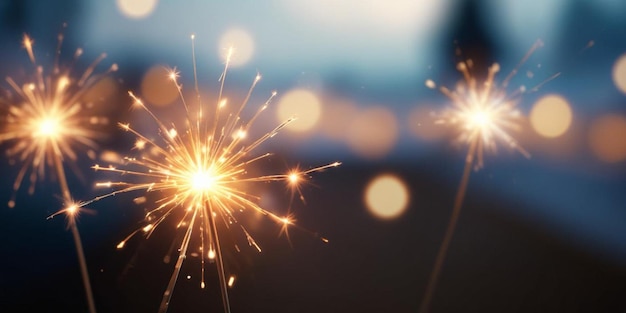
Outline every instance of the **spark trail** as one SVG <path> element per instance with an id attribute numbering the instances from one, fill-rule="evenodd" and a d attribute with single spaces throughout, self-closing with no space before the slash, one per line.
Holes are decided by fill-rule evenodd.
<path id="1" fill-rule="evenodd" d="M 308 179 L 311 173 L 338 166 L 339 162 L 303 170 L 298 169 L 282 174 L 257 175 L 248 170 L 261 168 L 260 161 L 269 158 L 271 153 L 256 153 L 257 148 L 266 141 L 276 136 L 279 131 L 295 119 L 291 118 L 258 137 L 250 137 L 250 128 L 276 95 L 274 91 L 246 123 L 240 116 L 250 101 L 251 95 L 261 76 L 257 74 L 242 102 L 230 109 L 228 100 L 224 95 L 224 84 L 232 54 L 230 49 L 219 82 L 219 92 L 216 101 L 207 103 L 200 96 L 196 71 L 194 39 L 192 35 L 192 56 L 196 97 L 190 101 L 184 97 L 182 85 L 178 82 L 179 73 L 175 70 L 170 71 L 169 78 L 178 90 L 181 105 L 185 115 L 183 122 L 168 125 L 148 108 L 139 97 L 129 91 L 135 105 L 149 115 L 160 135 L 155 139 L 134 129 L 128 124 L 118 124 L 122 129 L 133 134 L 137 140 L 136 147 L 142 147 L 140 155 L 125 157 L 122 168 L 94 165 L 95 170 L 116 173 L 128 178 L 123 181 L 113 181 L 98 183 L 99 187 L 114 188 L 112 192 L 96 198 L 88 203 L 122 193 L 143 192 L 139 202 L 146 202 L 147 196 L 154 196 L 156 200 L 147 202 L 152 206 L 145 215 L 146 225 L 131 233 L 118 244 L 118 248 L 122 248 L 130 238 L 139 233 L 144 233 L 147 237 L 165 221 L 178 217 L 177 228 L 182 237 L 177 249 L 178 255 L 173 272 L 162 297 L 159 312 L 167 311 L 182 265 L 188 254 L 195 253 L 201 256 L 201 288 L 205 287 L 205 267 L 207 262 L 215 262 L 219 277 L 224 311 L 231 312 L 227 288 L 232 285 L 235 277 L 226 273 L 221 241 L 225 230 L 237 230 L 243 235 L 248 245 L 261 253 L 261 248 L 245 226 L 238 222 L 238 217 L 250 211 L 260 213 L 281 226 L 281 232 L 286 232 L 288 227 L 297 227 L 290 212 L 282 216 L 265 209 L 259 203 L 260 197 L 250 192 L 252 184 L 283 181 L 295 192 L 300 193 L 299 185 Z M 192 241 L 199 243 L 193 246 Z"/>
<path id="2" fill-rule="evenodd" d="M 117 71 L 117 65 L 113 64 L 108 70 L 100 74 L 94 74 L 96 68 L 106 55 L 102 54 L 77 76 L 72 76 L 72 66 L 62 68 L 59 64 L 63 35 L 59 34 L 55 60 L 51 73 L 46 73 L 43 66 L 38 64 L 33 49 L 34 41 L 26 34 L 23 38 L 23 45 L 35 70 L 35 74 L 31 81 L 19 85 L 11 76 L 6 79 L 16 97 L 0 103 L 6 111 L 2 128 L 0 132 L 0 143 L 7 143 L 8 147 L 6 154 L 12 163 L 19 164 L 19 170 L 13 185 L 13 195 L 8 203 L 9 207 L 15 207 L 16 194 L 28 173 L 30 182 L 28 192 L 32 195 L 35 191 L 35 183 L 44 178 L 47 170 L 51 169 L 58 181 L 66 209 L 59 211 L 68 214 L 68 226 L 72 232 L 77 253 L 88 306 L 91 313 L 96 311 L 80 236 L 76 223 L 77 210 L 70 208 L 73 201 L 66 177 L 65 164 L 73 165 L 78 159 L 77 148 L 90 150 L 87 154 L 92 154 L 97 145 L 96 140 L 103 135 L 97 128 L 108 123 L 107 119 L 91 112 L 95 104 L 85 100 L 85 95 L 98 82 L 112 72 Z M 78 48 L 74 54 L 74 62 L 83 54 L 82 49 Z"/>
<path id="3" fill-rule="evenodd" d="M 507 94 L 507 88 L 512 78 L 516 75 L 520 68 L 543 43 L 538 40 L 529 50 L 515 67 L 499 85 L 495 80 L 496 75 L 500 70 L 499 64 L 494 63 L 488 70 L 486 79 L 481 82 L 472 74 L 473 62 L 469 60 L 458 63 L 457 70 L 462 73 L 464 80 L 458 84 L 454 90 L 444 87 L 440 87 L 440 91 L 451 100 L 451 106 L 443 111 L 437 123 L 456 128 L 459 134 L 456 140 L 468 146 L 463 173 L 455 199 L 451 216 L 433 266 L 422 302 L 419 311 L 425 313 L 429 311 L 430 304 L 460 215 L 472 168 L 479 171 L 484 165 L 483 160 L 485 151 L 497 153 L 497 143 L 501 142 L 520 153 L 528 159 L 531 155 L 520 146 L 510 132 L 515 131 L 520 131 L 520 122 L 523 116 L 517 107 L 521 97 L 528 90 L 522 86 Z M 536 91 L 545 83 L 557 77 L 558 72 L 528 91 Z M 430 88 L 436 88 L 436 84 L 431 80 L 426 80 L 426 86 Z"/>

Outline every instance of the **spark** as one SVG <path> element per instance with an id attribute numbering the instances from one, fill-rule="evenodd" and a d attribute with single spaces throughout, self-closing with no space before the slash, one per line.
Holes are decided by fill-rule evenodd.
<path id="1" fill-rule="evenodd" d="M 339 162 L 287 174 L 255 175 L 249 173 L 249 169 L 271 156 L 271 153 L 256 153 L 257 148 L 276 134 L 294 119 L 288 119 L 260 137 L 251 138 L 250 128 L 276 95 L 275 91 L 246 123 L 241 116 L 250 99 L 251 95 L 261 76 L 257 75 L 240 105 L 231 111 L 225 109 L 228 103 L 223 95 L 224 82 L 229 66 L 229 55 L 220 78 L 219 95 L 213 105 L 206 105 L 200 97 L 197 80 L 194 41 L 192 36 L 192 52 L 196 97 L 195 101 L 189 101 L 183 96 L 182 86 L 178 81 L 178 72 L 172 70 L 168 76 L 178 89 L 180 102 L 186 115 L 182 123 L 167 124 L 149 109 L 139 97 L 129 91 L 135 106 L 141 108 L 151 117 L 161 136 L 154 140 L 132 128 L 130 124 L 118 124 L 122 129 L 135 135 L 141 147 L 152 152 L 125 158 L 127 164 L 121 168 L 94 165 L 92 169 L 122 174 L 130 180 L 101 182 L 97 186 L 115 188 L 111 193 L 95 198 L 91 202 L 122 193 L 137 191 L 155 194 L 157 198 L 146 215 L 146 226 L 130 234 L 118 244 L 118 248 L 123 248 L 129 239 L 140 232 L 148 236 L 170 216 L 180 216 L 177 225 L 183 235 L 178 247 L 178 258 L 171 277 L 163 296 L 159 312 L 166 312 L 184 260 L 189 253 L 201 256 L 201 289 L 205 286 L 205 262 L 216 263 L 219 278 L 224 309 L 230 312 L 227 290 L 234 283 L 234 276 L 227 276 L 223 259 L 221 242 L 225 231 L 239 230 L 250 247 L 261 253 L 261 248 L 245 226 L 239 223 L 238 217 L 245 212 L 257 212 L 269 218 L 284 229 L 288 226 L 300 228 L 290 216 L 281 216 L 262 207 L 259 203 L 260 197 L 250 192 L 249 185 L 283 180 L 296 187 L 311 173 L 338 166 Z M 214 114 L 204 114 L 212 110 Z"/>
<path id="2" fill-rule="evenodd" d="M 85 146 L 92 149 L 96 146 L 96 138 L 101 135 L 95 128 L 107 120 L 90 114 L 88 110 L 94 104 L 84 100 L 85 93 L 106 75 L 116 70 L 118 65 L 113 64 L 104 74 L 92 75 L 96 67 L 104 58 L 104 54 L 97 58 L 76 80 L 71 74 L 72 68 L 61 68 L 56 61 L 50 74 L 45 74 L 43 66 L 37 64 L 33 48 L 34 42 L 28 35 L 24 35 L 23 44 L 35 69 L 35 75 L 33 80 L 20 85 L 9 77 L 7 81 L 17 96 L 17 101 L 4 103 L 7 107 L 6 122 L 0 134 L 0 142 L 8 142 L 12 144 L 7 151 L 7 156 L 22 163 L 13 187 L 13 194 L 8 206 L 15 207 L 15 195 L 30 168 L 30 182 L 29 193 L 33 195 L 36 180 L 44 177 L 47 167 L 52 167 L 56 173 L 64 200 L 68 203 L 72 202 L 63 164 L 66 160 L 76 161 L 78 157 L 74 146 Z M 78 232 L 75 221 L 78 213 L 77 206 L 71 205 L 50 216 L 52 217 L 64 212 L 69 220 L 69 225 L 74 236 L 90 308 L 90 312 L 95 312 Z M 82 49 L 78 48 L 74 54 L 74 63 L 82 54 Z M 59 35 L 57 57 L 60 53 L 63 36 Z"/>
<path id="3" fill-rule="evenodd" d="M 34 194 L 36 181 L 44 177 L 47 167 L 55 168 L 57 172 L 63 171 L 63 161 L 75 162 L 78 158 L 76 148 L 96 149 L 96 139 L 103 135 L 97 128 L 106 122 L 106 118 L 95 116 L 89 110 L 94 104 L 86 101 L 83 96 L 99 81 L 118 68 L 114 63 L 105 73 L 94 75 L 93 73 L 98 64 L 105 58 L 104 54 L 95 60 L 77 79 L 72 76 L 72 68 L 61 68 L 57 61 L 49 74 L 38 64 L 33 50 L 34 42 L 28 35 L 24 35 L 23 44 L 35 69 L 35 74 L 32 80 L 19 85 L 12 77 L 5 78 L 16 97 L 1 103 L 6 111 L 3 125 L 0 131 L 0 143 L 5 143 L 9 145 L 6 151 L 7 157 L 14 162 L 21 164 L 13 186 L 13 194 L 9 203 L 10 208 L 15 205 L 15 197 L 29 171 L 29 194 Z M 58 173 L 64 200 L 69 199 L 69 191 L 66 187 L 65 174 Z M 80 48 L 74 53 L 74 62 L 83 53 Z M 60 34 L 57 54 L 59 54 L 63 36 Z"/>
<path id="4" fill-rule="evenodd" d="M 499 85 L 495 80 L 496 75 L 500 70 L 500 66 L 496 63 L 489 67 L 486 79 L 480 83 L 472 73 L 473 62 L 469 60 L 458 63 L 457 68 L 463 75 L 465 80 L 456 85 L 456 89 L 452 90 L 446 87 L 440 87 L 440 91 L 451 100 L 452 105 L 443 111 L 437 122 L 443 124 L 455 127 L 459 133 L 457 141 L 468 145 L 463 174 L 455 199 L 453 210 L 431 272 L 428 283 L 419 312 L 427 313 L 451 241 L 459 218 L 470 175 L 471 169 L 478 170 L 484 166 L 484 157 L 485 151 L 497 153 L 497 143 L 502 142 L 528 159 L 531 155 L 517 143 L 510 131 L 520 131 L 520 122 L 523 116 L 517 107 L 522 95 L 528 90 L 522 85 L 511 93 L 507 93 L 507 88 L 511 79 L 517 74 L 520 68 L 528 59 L 543 43 L 538 39 L 517 65 L 505 78 Z M 528 91 L 536 91 L 547 82 L 559 76 L 558 72 Z M 427 80 L 425 84 L 429 88 L 434 89 L 437 85 L 431 80 Z"/>
<path id="5" fill-rule="evenodd" d="M 73 202 L 67 182 L 64 163 L 72 165 L 78 158 L 77 147 L 92 149 L 87 155 L 93 154 L 93 150 L 96 146 L 96 139 L 102 135 L 96 128 L 107 122 L 105 118 L 88 113 L 95 104 L 85 99 L 85 94 L 98 82 L 112 72 L 117 71 L 117 65 L 113 64 L 108 70 L 100 74 L 94 74 L 96 67 L 106 57 L 103 53 L 78 76 L 73 76 L 72 67 L 63 68 L 58 64 L 63 38 L 62 32 L 58 37 L 58 43 L 54 65 L 49 73 L 38 63 L 33 49 L 35 41 L 25 34 L 22 43 L 35 70 L 32 80 L 19 84 L 11 77 L 5 78 L 15 96 L 0 103 L 5 110 L 0 131 L 0 143 L 5 143 L 9 146 L 5 153 L 12 163 L 19 163 L 19 170 L 13 185 L 13 194 L 8 203 L 8 207 L 14 207 L 17 192 L 20 188 L 24 179 L 29 172 L 30 185 L 28 191 L 32 196 L 37 181 L 43 178 L 49 168 L 56 174 L 63 200 L 67 206 L 50 217 L 63 213 L 68 219 L 68 225 L 72 232 L 76 249 L 88 306 L 91 313 L 96 312 L 84 254 L 76 222 L 80 205 Z M 83 54 L 82 48 L 78 48 L 74 54 L 74 63 Z"/>
<path id="6" fill-rule="evenodd" d="M 440 87 L 441 92 L 451 100 L 452 106 L 444 110 L 436 123 L 457 127 L 459 134 L 456 141 L 466 144 L 470 147 L 467 156 L 467 162 L 471 163 L 476 170 L 484 167 L 484 151 L 497 152 L 497 142 L 499 141 L 518 151 L 526 157 L 530 157 L 529 153 L 521 147 L 510 133 L 510 131 L 520 131 L 519 123 L 523 116 L 517 107 L 519 100 L 519 95 L 525 91 L 525 87 L 521 87 L 512 94 L 507 94 L 505 88 L 499 88 L 495 82 L 495 77 L 501 67 L 496 63 L 489 67 L 486 80 L 480 84 L 470 72 L 472 61 L 464 61 L 457 64 L 457 69 L 463 74 L 465 81 L 458 84 L 455 90 L 451 90 L 446 87 Z M 436 88 L 433 82 L 428 80 L 427 85 L 432 88 Z"/>

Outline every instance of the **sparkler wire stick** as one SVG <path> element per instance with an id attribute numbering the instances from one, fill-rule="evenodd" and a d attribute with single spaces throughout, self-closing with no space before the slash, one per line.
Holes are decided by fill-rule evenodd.
<path id="1" fill-rule="evenodd" d="M 53 158 L 63 196 L 63 200 L 65 204 L 71 206 L 65 211 L 69 218 L 69 226 L 71 230 L 78 258 L 82 281 L 89 310 L 90 313 L 96 313 L 96 308 L 89 276 L 87 264 L 81 239 L 76 220 L 76 214 L 78 214 L 78 208 L 72 204 L 74 202 L 71 198 L 67 181 L 62 162 L 61 155 L 55 153 Z M 55 151 L 59 151 L 56 148 Z"/>
<path id="2" fill-rule="evenodd" d="M 7 108 L 6 120 L 0 133 L 0 142 L 8 141 L 15 143 L 5 151 L 8 156 L 20 162 L 18 173 L 13 185 L 13 195 L 8 203 L 9 207 L 14 207 L 16 194 L 30 169 L 30 185 L 28 191 L 30 195 L 34 193 L 36 180 L 43 178 L 49 166 L 56 174 L 65 208 L 47 217 L 51 218 L 62 213 L 68 217 L 68 226 L 71 230 L 77 255 L 89 313 L 96 313 L 95 305 L 84 252 L 76 221 L 79 206 L 73 203 L 64 166 L 64 160 L 76 161 L 78 157 L 72 146 L 76 143 L 93 149 L 96 145 L 95 140 L 100 134 L 97 130 L 89 128 L 106 123 L 106 118 L 86 114 L 93 103 L 82 100 L 93 85 L 110 73 L 117 70 L 117 65 L 113 64 L 105 73 L 93 75 L 96 66 L 105 58 L 104 53 L 93 61 L 76 80 L 70 74 L 72 67 L 60 69 L 59 60 L 63 38 L 62 32 L 59 36 L 52 72 L 45 76 L 43 67 L 37 64 L 33 48 L 34 42 L 26 33 L 23 38 L 23 45 L 27 52 L 30 62 L 35 66 L 35 75 L 31 82 L 19 86 L 10 76 L 6 80 L 21 102 L 8 103 Z M 72 64 L 83 54 L 80 48 L 75 51 Z"/>
<path id="3" fill-rule="evenodd" d="M 466 160 L 462 178 L 456 195 L 453 209 L 450 220 L 448 225 L 442 242 L 435 260 L 434 266 L 429 278 L 426 291 L 422 302 L 420 306 L 419 312 L 425 313 L 428 312 L 429 306 L 437 284 L 438 278 L 444 263 L 449 246 L 453 237 L 457 222 L 460 216 L 463 201 L 466 192 L 473 163 L 473 156 L 477 147 L 477 143 L 474 141 L 470 146 Z"/>
<path id="4" fill-rule="evenodd" d="M 459 219 L 472 168 L 477 170 L 483 167 L 484 150 L 496 151 L 496 139 L 501 140 L 529 159 L 530 154 L 520 146 L 517 142 L 507 131 L 508 129 L 519 130 L 519 126 L 516 120 L 522 115 L 516 108 L 519 97 L 528 90 L 523 86 L 508 95 L 504 92 L 511 80 L 518 72 L 521 66 L 527 61 L 534 51 L 543 45 L 542 40 L 537 40 L 498 87 L 495 82 L 495 76 L 501 67 L 495 62 L 488 70 L 487 77 L 481 86 L 470 72 L 473 64 L 470 60 L 458 63 L 457 68 L 463 75 L 465 84 L 459 84 L 454 91 L 442 86 L 439 90 L 452 101 L 452 107 L 445 110 L 439 123 L 447 124 L 460 127 L 461 131 L 458 140 L 469 145 L 462 177 L 456 196 L 451 216 L 429 277 L 424 297 L 418 312 L 427 313 L 451 242 Z M 557 73 L 529 90 L 536 91 L 545 83 L 557 77 Z M 428 80 L 426 85 L 430 88 L 435 88 L 435 83 Z"/>
<path id="5" fill-rule="evenodd" d="M 254 150 L 296 119 L 290 118 L 257 138 L 246 139 L 253 123 L 276 96 L 274 92 L 245 123 L 240 115 L 250 101 L 252 92 L 261 78 L 260 74 L 256 75 L 242 102 L 230 111 L 224 111 L 228 103 L 223 91 L 233 49 L 229 49 L 219 81 L 219 92 L 215 103 L 210 106 L 214 115 L 206 114 L 206 106 L 201 101 L 197 77 L 194 38 L 192 34 L 192 54 L 194 85 L 197 103 L 186 102 L 176 69 L 170 71 L 169 78 L 176 86 L 181 104 L 184 108 L 184 123 L 172 122 L 170 126 L 146 106 L 140 98 L 129 92 L 135 106 L 147 113 L 155 124 L 159 134 L 158 139 L 152 139 L 126 124 L 118 124 L 122 129 L 133 134 L 146 149 L 136 157 L 125 157 L 121 169 L 114 166 L 102 167 L 97 164 L 92 167 L 95 171 L 104 171 L 136 178 L 141 181 L 128 180 L 101 182 L 95 185 L 99 187 L 114 188 L 110 192 L 83 203 L 83 205 L 122 193 L 144 191 L 143 203 L 149 194 L 158 194 L 145 216 L 146 225 L 127 236 L 116 247 L 121 250 L 131 237 L 141 232 L 147 237 L 170 216 L 181 215 L 176 227 L 182 231 L 182 240 L 177 246 L 178 257 L 160 302 L 158 312 L 163 313 L 167 311 L 184 262 L 188 255 L 200 257 L 201 267 L 200 287 L 205 289 L 205 260 L 216 264 L 224 312 L 231 313 L 227 289 L 232 286 L 234 276 L 227 277 L 221 239 L 221 226 L 226 231 L 237 225 L 249 246 L 261 253 L 260 246 L 244 226 L 238 220 L 239 214 L 249 211 L 263 215 L 281 226 L 281 235 L 290 226 L 304 229 L 295 224 L 290 212 L 284 217 L 262 207 L 259 201 L 262 197 L 248 192 L 247 184 L 285 181 L 293 192 L 301 193 L 298 185 L 307 179 L 311 173 L 322 171 L 342 164 L 337 162 L 304 170 L 297 169 L 283 174 L 260 175 L 248 172 L 251 166 L 273 155 L 269 153 L 256 154 Z M 326 238 L 313 234 L 324 242 L 329 242 Z M 235 239 L 235 250 L 241 251 Z M 169 263 L 169 251 L 165 258 Z"/>

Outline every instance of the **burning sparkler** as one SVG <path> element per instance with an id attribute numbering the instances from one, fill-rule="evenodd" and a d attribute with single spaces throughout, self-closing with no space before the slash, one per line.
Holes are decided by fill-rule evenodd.
<path id="1" fill-rule="evenodd" d="M 489 68 L 486 79 L 480 84 L 472 74 L 473 62 L 469 60 L 458 63 L 457 68 L 463 75 L 464 81 L 458 84 L 454 91 L 442 86 L 439 90 L 451 100 L 452 106 L 444 110 L 437 122 L 441 124 L 449 125 L 457 128 L 459 132 L 458 141 L 469 146 L 465 161 L 465 167 L 459 188 L 457 192 L 451 217 L 432 270 L 423 300 L 420 307 L 420 312 L 424 313 L 428 311 L 431 299 L 449 246 L 458 220 L 468 184 L 471 168 L 477 170 L 483 167 L 483 158 L 485 151 L 496 152 L 497 142 L 500 141 L 529 158 L 530 154 L 519 145 L 509 131 L 520 131 L 519 122 L 523 116 L 517 108 L 521 95 L 527 91 L 523 85 L 508 95 L 506 90 L 510 81 L 535 50 L 543 45 L 541 41 L 537 41 L 499 86 L 494 80 L 501 67 L 496 63 Z M 556 74 L 529 90 L 535 91 L 546 82 L 555 78 L 560 74 Z M 431 80 L 426 80 L 426 86 L 432 89 L 436 88 L 436 84 Z"/>
<path id="2" fill-rule="evenodd" d="M 44 68 L 37 64 L 33 48 L 34 42 L 28 35 L 24 35 L 23 44 L 35 69 L 35 74 L 33 80 L 20 85 L 8 76 L 7 81 L 16 95 L 16 101 L 5 102 L 6 113 L 0 135 L 0 142 L 6 142 L 10 145 L 6 152 L 9 159 L 21 165 L 13 185 L 13 194 L 8 205 L 14 208 L 16 194 L 28 172 L 30 181 L 29 194 L 34 194 L 36 181 L 44 178 L 48 167 L 52 168 L 57 177 L 63 200 L 68 207 L 60 212 L 66 213 L 75 242 L 89 308 L 90 312 L 95 313 L 95 309 L 85 259 L 79 234 L 75 221 L 78 206 L 69 205 L 72 201 L 64 167 L 64 161 L 74 162 L 79 158 L 75 148 L 93 149 L 96 145 L 96 140 L 101 134 L 96 128 L 107 122 L 106 118 L 90 114 L 90 110 L 95 104 L 85 100 L 85 94 L 99 81 L 111 72 L 118 70 L 114 63 L 107 71 L 101 74 L 94 75 L 95 67 L 106 57 L 102 54 L 76 79 L 72 74 L 72 68 L 60 68 L 59 59 L 63 36 L 59 34 L 55 62 L 51 73 L 45 73 Z M 78 48 L 74 55 L 74 62 L 82 55 L 82 49 Z"/>
<path id="3" fill-rule="evenodd" d="M 264 175 L 258 176 L 249 174 L 248 170 L 260 161 L 269 157 L 269 153 L 255 154 L 256 148 L 275 135 L 294 119 L 289 119 L 256 139 L 249 139 L 248 133 L 253 123 L 276 96 L 275 91 L 260 107 L 248 122 L 243 122 L 240 115 L 248 103 L 254 88 L 262 76 L 257 75 L 241 104 L 231 111 L 227 110 L 228 100 L 223 96 L 224 80 L 228 70 L 232 48 L 229 52 L 220 80 L 219 94 L 214 105 L 206 107 L 200 97 L 197 80 L 194 40 L 192 35 L 192 52 L 196 97 L 195 101 L 187 101 L 183 95 L 182 86 L 178 80 L 178 72 L 171 70 L 169 77 L 177 88 L 186 117 L 181 125 L 166 126 L 136 95 L 129 91 L 135 105 L 149 114 L 158 128 L 160 137 L 154 140 L 132 128 L 129 124 L 119 124 L 123 130 L 133 133 L 137 138 L 135 147 L 144 153 L 137 157 L 126 157 L 124 168 L 93 166 L 95 170 L 112 172 L 135 178 L 140 182 L 127 181 L 97 183 L 97 186 L 117 189 L 90 202 L 121 193 L 142 191 L 147 194 L 157 194 L 158 198 L 145 217 L 146 225 L 130 234 L 117 245 L 121 249 L 131 237 L 138 233 L 145 233 L 148 237 L 168 216 L 181 215 L 177 225 L 184 234 L 178 250 L 178 257 L 171 277 L 165 291 L 159 309 L 159 313 L 167 310 L 182 264 L 188 253 L 197 252 L 201 257 L 202 267 L 201 288 L 205 287 L 205 262 L 215 262 L 219 277 L 223 304 L 226 311 L 230 312 L 227 290 L 234 282 L 234 276 L 226 276 L 222 254 L 221 227 L 239 229 L 246 239 L 248 245 L 260 252 L 261 248 L 246 228 L 238 222 L 238 217 L 246 211 L 259 212 L 282 226 L 281 231 L 286 231 L 287 227 L 295 226 L 291 215 L 282 216 L 264 209 L 259 203 L 259 197 L 249 193 L 248 185 L 261 182 L 284 181 L 296 192 L 300 193 L 298 185 L 312 173 L 341 165 L 337 162 L 305 170 L 297 170 L 282 174 Z M 146 197 L 141 195 L 136 202 L 146 202 Z M 192 238 L 199 243 L 198 247 L 190 245 Z M 205 113 L 213 110 L 213 115 Z"/>

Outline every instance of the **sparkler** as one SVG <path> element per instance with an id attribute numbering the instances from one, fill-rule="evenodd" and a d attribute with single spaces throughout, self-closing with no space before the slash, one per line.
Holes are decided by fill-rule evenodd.
<path id="1" fill-rule="evenodd" d="M 78 147 L 93 149 L 96 145 L 96 140 L 101 134 L 95 128 L 107 122 L 106 118 L 89 114 L 89 110 L 94 104 L 83 99 L 93 85 L 110 73 L 117 70 L 117 65 L 113 64 L 107 71 L 101 74 L 94 74 L 95 68 L 107 55 L 101 54 L 76 80 L 71 74 L 72 67 L 60 68 L 59 63 L 63 35 L 59 34 L 55 61 L 51 73 L 44 73 L 43 67 L 37 64 L 33 48 L 34 42 L 28 35 L 24 35 L 23 44 L 31 62 L 35 68 L 35 75 L 32 81 L 20 85 L 8 76 L 7 81 L 17 96 L 18 101 L 5 103 L 7 111 L 0 135 L 0 142 L 9 142 L 10 146 L 5 153 L 12 161 L 21 163 L 18 173 L 13 185 L 13 195 L 8 203 L 9 207 L 14 207 L 16 194 L 28 172 L 30 181 L 29 194 L 34 194 L 36 181 L 44 178 L 47 168 L 51 167 L 56 174 L 63 200 L 68 207 L 60 211 L 68 215 L 68 225 L 73 234 L 89 309 L 91 313 L 96 313 L 83 250 L 75 218 L 78 211 L 71 198 L 64 167 L 64 161 L 75 162 L 79 156 L 74 149 Z M 82 49 L 78 48 L 74 55 L 74 62 L 82 55 Z"/>
<path id="2" fill-rule="evenodd" d="M 249 245 L 261 253 L 261 248 L 247 229 L 238 222 L 238 216 L 247 211 L 257 212 L 266 216 L 281 226 L 281 232 L 286 232 L 288 227 L 296 226 L 290 213 L 283 217 L 263 208 L 259 203 L 260 197 L 249 193 L 248 184 L 283 181 L 301 196 L 299 186 L 312 173 L 338 166 L 339 162 L 304 170 L 296 169 L 285 174 L 252 175 L 247 171 L 260 161 L 269 157 L 270 153 L 256 154 L 256 148 L 276 134 L 295 119 L 288 119 L 270 131 L 253 140 L 249 140 L 249 130 L 253 123 L 277 95 L 274 91 L 248 122 L 243 122 L 240 115 L 249 102 L 252 93 L 261 76 L 257 75 L 241 104 L 231 111 L 227 110 L 228 100 L 223 96 L 224 82 L 229 66 L 233 49 L 229 51 L 220 80 L 219 94 L 214 105 L 205 106 L 200 96 L 196 72 L 195 37 L 191 36 L 196 100 L 189 103 L 183 95 L 182 86 L 178 80 L 179 74 L 175 69 L 170 72 L 169 78 L 176 87 L 186 116 L 181 126 L 174 123 L 169 127 L 144 104 L 140 98 L 129 92 L 135 105 L 151 116 L 161 136 L 154 140 L 134 129 L 128 124 L 118 124 L 122 129 L 136 135 L 135 149 L 146 152 L 137 157 L 126 157 L 124 168 L 93 166 L 95 170 L 112 172 L 135 178 L 142 182 L 122 181 L 99 182 L 96 186 L 116 188 L 112 192 L 96 198 L 83 205 L 117 194 L 135 191 L 143 191 L 145 195 L 135 199 L 139 203 L 146 202 L 146 195 L 155 193 L 159 197 L 145 216 L 146 225 L 130 234 L 116 246 L 122 249 L 130 238 L 139 233 L 144 233 L 147 237 L 170 216 L 181 215 L 176 227 L 183 232 L 174 269 L 159 306 L 159 312 L 167 311 L 183 262 L 188 253 L 198 253 L 201 257 L 201 288 L 205 287 L 205 265 L 207 261 L 216 263 L 224 308 L 229 313 L 230 309 L 227 289 L 234 283 L 234 276 L 227 277 L 222 254 L 221 227 L 239 229 Z M 199 242 L 198 247 L 190 244 L 192 240 Z M 213 116 L 205 114 L 213 109 Z M 318 237 L 326 242 L 326 238 Z"/>
<path id="3" fill-rule="evenodd" d="M 543 45 L 542 41 L 537 41 L 516 66 L 498 86 L 494 78 L 501 68 L 496 62 L 489 68 L 486 79 L 480 84 L 472 74 L 473 62 L 469 60 L 458 63 L 457 68 L 463 75 L 464 81 L 458 84 L 454 91 L 442 86 L 439 90 L 451 100 L 452 106 L 444 110 L 436 122 L 458 128 L 459 134 L 457 141 L 469 146 L 465 159 L 465 165 L 462 178 L 456 196 L 450 220 L 432 270 L 423 300 L 420 306 L 420 312 L 424 313 L 428 312 L 429 306 L 460 214 L 468 183 L 471 169 L 478 170 L 484 166 L 483 159 L 485 151 L 496 153 L 498 140 L 528 158 L 530 154 L 519 145 L 509 131 L 520 131 L 519 122 L 523 115 L 517 108 L 521 95 L 528 92 L 523 85 L 508 95 L 506 90 L 510 81 L 535 50 Z M 558 73 L 529 90 L 534 92 L 545 83 L 557 77 Z M 426 86 L 430 88 L 436 88 L 436 84 L 431 80 L 426 80 Z"/>

